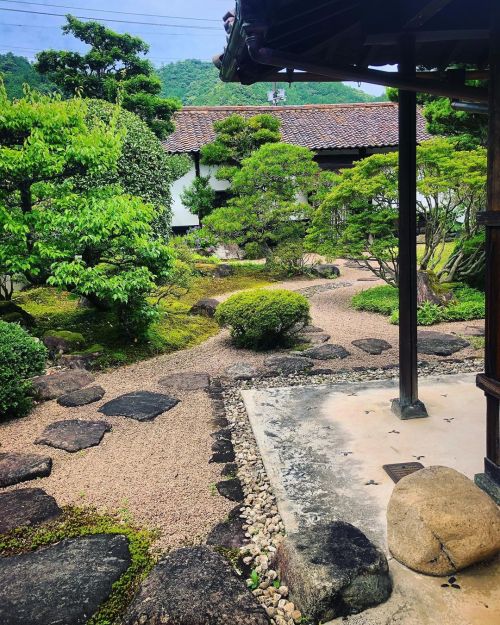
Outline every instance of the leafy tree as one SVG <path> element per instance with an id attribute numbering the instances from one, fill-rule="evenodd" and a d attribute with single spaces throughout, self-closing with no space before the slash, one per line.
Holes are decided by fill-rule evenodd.
<path id="1" fill-rule="evenodd" d="M 22 98 L 24 94 L 24 85 L 26 84 L 31 88 L 41 92 L 47 93 L 56 91 L 57 87 L 48 80 L 47 77 L 40 75 L 26 58 L 9 53 L 0 55 L 0 75 L 3 75 L 6 91 L 9 98 Z"/>
<path id="2" fill-rule="evenodd" d="M 142 56 L 148 52 L 149 47 L 142 39 L 126 34 L 119 34 L 96 22 L 83 22 L 68 14 L 67 23 L 61 28 L 65 34 L 70 34 L 91 47 L 85 55 L 77 52 L 48 50 L 37 54 L 36 69 L 61 88 L 68 97 L 78 93 L 84 97 L 101 99 L 113 102 L 120 100 L 124 108 L 135 113 L 144 120 L 158 137 L 163 138 L 173 130 L 172 114 L 181 107 L 177 100 L 160 97 L 161 83 L 149 61 Z"/>
<path id="3" fill-rule="evenodd" d="M 211 213 L 214 207 L 216 196 L 215 192 L 210 183 L 210 176 L 200 176 L 195 178 L 190 186 L 185 188 L 181 196 L 181 200 L 184 206 L 185 206 L 202 221 L 205 217 Z"/>

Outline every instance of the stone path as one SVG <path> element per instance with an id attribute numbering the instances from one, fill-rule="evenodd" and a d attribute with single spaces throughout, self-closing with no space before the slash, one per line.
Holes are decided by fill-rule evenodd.
<path id="1" fill-rule="evenodd" d="M 146 391 L 137 391 L 122 395 L 100 407 L 99 412 L 107 416 L 122 416 L 131 418 L 140 421 L 149 421 L 154 419 L 161 414 L 173 408 L 180 400 L 163 394 Z"/>
<path id="2" fill-rule="evenodd" d="M 61 510 L 57 504 L 55 499 L 40 488 L 24 488 L 24 489 L 0 493 L 0 534 L 5 533 L 22 526 L 31 525 L 36 525 L 56 518 L 61 514 Z"/>
<path id="3" fill-rule="evenodd" d="M 33 454 L 11 453 L 0 453 L 0 487 L 5 487 L 42 477 L 46 477 L 50 475 L 52 467 L 52 458 Z"/>
<path id="4" fill-rule="evenodd" d="M 68 452 L 76 452 L 99 444 L 106 433 L 111 431 L 111 425 L 104 421 L 86 421 L 74 419 L 63 421 L 55 422 L 49 425 L 38 439 L 37 438 L 34 444 L 45 445 L 64 450 Z"/>

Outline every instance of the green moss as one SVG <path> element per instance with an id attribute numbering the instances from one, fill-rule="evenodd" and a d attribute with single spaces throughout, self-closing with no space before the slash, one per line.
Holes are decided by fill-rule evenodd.
<path id="1" fill-rule="evenodd" d="M 80 332 L 76 332 L 68 330 L 51 330 L 44 333 L 43 337 L 46 338 L 50 337 L 57 338 L 61 339 L 65 341 L 71 346 L 76 347 L 74 348 L 81 347 L 85 342 L 85 338 Z"/>
<path id="2" fill-rule="evenodd" d="M 118 622 L 141 582 L 146 576 L 156 562 L 156 557 L 152 550 L 152 544 L 157 538 L 157 533 L 139 529 L 117 516 L 98 514 L 94 508 L 64 507 L 62 516 L 56 520 L 38 527 L 22 527 L 0 536 L 0 556 L 8 556 L 32 551 L 43 546 L 47 546 L 68 538 L 101 533 L 122 534 L 128 539 L 131 563 L 129 568 L 113 586 L 111 595 L 94 616 L 88 621 L 86 625 L 111 625 Z"/>
<path id="3" fill-rule="evenodd" d="M 102 352 L 105 351 L 105 347 L 103 345 L 96 343 L 95 343 L 86 348 L 87 349 L 72 352 L 73 355 L 82 355 L 97 354 Z"/>

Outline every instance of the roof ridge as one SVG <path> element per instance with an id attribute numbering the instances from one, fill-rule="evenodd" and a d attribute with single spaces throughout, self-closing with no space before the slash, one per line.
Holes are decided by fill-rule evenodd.
<path id="1" fill-rule="evenodd" d="M 271 111 L 315 109 L 350 108 L 375 107 L 380 107 L 389 106 L 393 107 L 397 106 L 397 102 L 383 101 L 379 102 L 366 102 L 344 103 L 334 103 L 328 104 L 324 103 L 318 104 L 288 105 L 277 106 L 267 105 L 225 105 L 205 106 L 185 105 L 177 114 L 187 111 L 198 112 L 208 111 L 253 110 L 266 110 Z"/>

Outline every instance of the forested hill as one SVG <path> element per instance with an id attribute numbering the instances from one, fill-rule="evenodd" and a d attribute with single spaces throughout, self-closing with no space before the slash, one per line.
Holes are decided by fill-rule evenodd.
<path id="1" fill-rule="evenodd" d="M 212 106 L 219 105 L 267 105 L 267 92 L 272 89 L 272 85 L 263 83 L 247 86 L 234 83 L 224 83 L 219 79 L 217 70 L 213 64 L 196 60 L 186 60 L 166 65 L 157 70 L 163 84 L 162 96 L 177 97 L 186 105 Z M 290 105 L 308 104 L 364 102 L 382 100 L 386 100 L 385 96 L 376 98 L 362 91 L 340 83 L 296 83 L 291 86 L 284 84 L 278 85 L 286 90 L 286 103 Z"/>
<path id="2" fill-rule="evenodd" d="M 56 89 L 45 76 L 41 76 L 33 67 L 27 59 L 23 57 L 10 53 L 0 54 L 0 75 L 2 75 L 5 83 L 7 94 L 10 98 L 19 98 L 23 96 L 23 86 L 25 83 L 34 89 L 44 92 Z"/>

